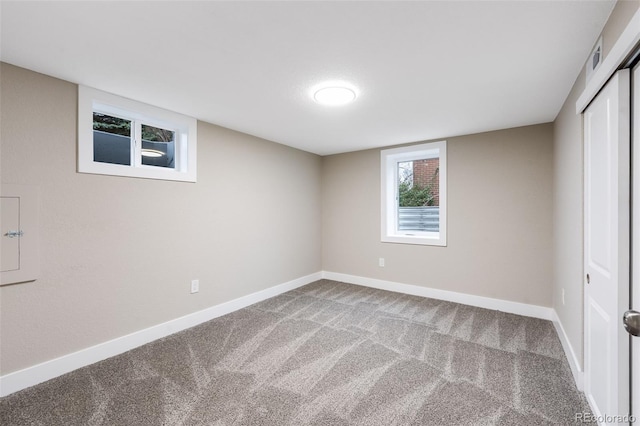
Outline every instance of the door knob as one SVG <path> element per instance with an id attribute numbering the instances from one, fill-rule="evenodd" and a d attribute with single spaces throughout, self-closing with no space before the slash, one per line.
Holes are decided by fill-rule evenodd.
<path id="1" fill-rule="evenodd" d="M 640 336 L 640 312 L 632 310 L 628 310 L 630 311 L 625 312 L 623 316 L 623 323 L 624 327 L 628 333 L 634 336 Z"/>

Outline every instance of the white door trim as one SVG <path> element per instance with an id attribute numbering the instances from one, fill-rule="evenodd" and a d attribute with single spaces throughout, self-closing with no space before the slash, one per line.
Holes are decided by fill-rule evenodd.
<path id="1" fill-rule="evenodd" d="M 633 181 L 632 210 L 632 253 L 633 257 L 632 270 L 632 277 L 631 308 L 640 311 L 640 63 L 633 69 L 632 88 L 633 115 L 631 119 L 633 136 L 632 149 L 632 177 Z M 635 418 L 640 418 L 640 337 L 631 337 L 631 413 Z"/>

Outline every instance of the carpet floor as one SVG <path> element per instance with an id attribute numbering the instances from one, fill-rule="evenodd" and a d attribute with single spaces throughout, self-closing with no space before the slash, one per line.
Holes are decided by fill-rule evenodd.
<path id="1" fill-rule="evenodd" d="M 0 425 L 329 425 L 520 425 L 575 424 L 576 413 L 590 412 L 583 395 L 577 390 L 552 322 L 452 303 L 330 281 L 321 280 L 106 360 L 0 399 Z"/>

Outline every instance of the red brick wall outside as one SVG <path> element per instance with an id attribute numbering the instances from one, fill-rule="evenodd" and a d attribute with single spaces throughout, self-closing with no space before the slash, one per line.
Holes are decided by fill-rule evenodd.
<path id="1" fill-rule="evenodd" d="M 434 196 L 434 206 L 439 206 L 439 181 L 437 173 L 439 166 L 439 158 L 419 160 L 413 161 L 413 184 L 421 186 L 431 185 L 432 189 L 432 193 Z"/>

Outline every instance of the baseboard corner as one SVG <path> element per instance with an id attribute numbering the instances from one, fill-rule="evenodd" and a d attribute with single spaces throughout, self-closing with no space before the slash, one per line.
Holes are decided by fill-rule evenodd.
<path id="1" fill-rule="evenodd" d="M 564 329 L 561 321 L 555 309 L 552 309 L 553 318 L 552 322 L 555 328 L 561 343 L 570 367 L 576 386 L 580 391 L 584 391 L 584 373 L 580 366 L 580 363 Z"/>
<path id="2" fill-rule="evenodd" d="M 547 307 L 480 296 L 463 293 L 389 281 L 326 271 L 322 271 L 322 278 L 384 290 L 448 301 L 482 308 L 494 310 L 547 320 L 552 320 L 553 309 Z"/>

